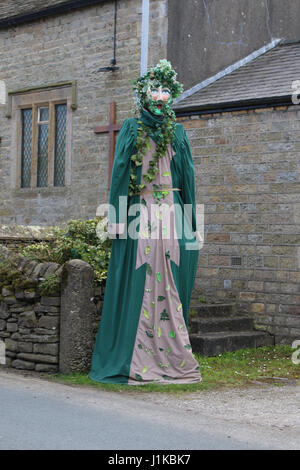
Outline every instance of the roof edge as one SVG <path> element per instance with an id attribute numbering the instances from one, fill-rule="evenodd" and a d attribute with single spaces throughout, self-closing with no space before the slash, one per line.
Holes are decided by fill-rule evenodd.
<path id="1" fill-rule="evenodd" d="M 19 15 L 11 16 L 4 19 L 0 20 L 0 29 L 4 29 L 22 24 L 33 21 L 50 16 L 74 10 L 75 9 L 84 7 L 103 3 L 112 0 L 72 0 L 61 4 L 38 10 Z"/>
<path id="2" fill-rule="evenodd" d="M 208 114 L 226 112 L 259 108 L 263 108 L 273 106 L 287 106 L 294 105 L 291 98 L 291 95 L 284 95 L 280 96 L 273 96 L 262 98 L 249 99 L 245 100 L 223 102 L 200 105 L 191 105 L 188 107 L 179 108 L 173 107 L 176 117 L 190 116 L 193 115 Z"/>
<path id="3" fill-rule="evenodd" d="M 274 39 L 269 43 L 261 48 L 253 52 L 247 56 L 222 70 L 216 74 L 204 80 L 181 94 L 182 95 L 173 102 L 175 106 L 182 101 L 202 89 L 210 85 L 215 82 L 219 79 L 229 74 L 238 69 L 244 65 L 249 63 L 261 55 L 278 45 L 284 39 Z"/>

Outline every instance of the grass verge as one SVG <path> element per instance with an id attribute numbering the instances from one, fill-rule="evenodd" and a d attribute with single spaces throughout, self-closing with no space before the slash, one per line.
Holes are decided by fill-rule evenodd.
<path id="1" fill-rule="evenodd" d="M 212 357 L 206 357 L 195 354 L 200 366 L 201 374 L 203 379 L 201 383 L 193 384 L 149 384 L 132 386 L 121 384 L 106 384 L 93 381 L 88 378 L 88 373 L 75 373 L 67 375 L 59 373 L 44 376 L 45 378 L 62 383 L 71 385 L 92 386 L 102 390 L 120 392 L 165 392 L 178 394 L 179 393 L 211 390 L 230 387 L 238 387 L 252 384 L 258 382 L 268 382 L 279 385 L 286 383 L 286 379 L 297 380 L 300 375 L 300 365 L 297 365 L 292 362 L 292 354 L 295 350 L 288 346 L 270 346 L 253 349 L 245 349 L 234 352 L 228 352 Z"/>

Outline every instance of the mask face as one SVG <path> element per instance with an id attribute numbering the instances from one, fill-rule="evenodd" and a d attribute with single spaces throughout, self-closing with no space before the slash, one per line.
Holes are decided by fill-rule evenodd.
<path id="1" fill-rule="evenodd" d="M 148 88 L 147 94 L 146 105 L 148 110 L 153 114 L 158 116 L 166 114 L 167 107 L 170 107 L 173 101 L 173 99 L 169 88 L 167 87 L 153 85 Z"/>

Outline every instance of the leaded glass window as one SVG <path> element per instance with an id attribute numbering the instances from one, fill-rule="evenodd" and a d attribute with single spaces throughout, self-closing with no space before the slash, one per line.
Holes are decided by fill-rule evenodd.
<path id="1" fill-rule="evenodd" d="M 64 186 L 65 182 L 65 171 L 66 149 L 66 122 L 67 108 L 66 104 L 59 104 L 55 106 L 55 139 L 54 162 L 54 186 Z"/>
<path id="2" fill-rule="evenodd" d="M 48 120 L 49 118 L 49 108 L 38 108 L 38 141 L 37 164 L 37 187 L 44 187 L 48 186 L 48 146 L 49 124 Z"/>
<path id="3" fill-rule="evenodd" d="M 31 107 L 20 108 L 21 118 L 21 170 L 20 179 L 21 187 L 31 188 L 38 187 L 65 186 L 66 180 L 65 173 L 66 169 L 67 147 L 67 103 L 53 100 L 41 105 L 32 103 Z"/>
<path id="4" fill-rule="evenodd" d="M 32 108 L 28 109 L 23 109 L 21 117 L 22 117 L 22 137 L 21 160 L 22 158 L 21 165 L 21 187 L 30 187 L 31 177 L 32 152 Z"/>

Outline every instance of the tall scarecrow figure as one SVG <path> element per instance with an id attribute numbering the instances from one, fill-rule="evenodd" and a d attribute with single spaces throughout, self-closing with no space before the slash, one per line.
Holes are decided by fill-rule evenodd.
<path id="1" fill-rule="evenodd" d="M 114 235 L 106 285 L 100 325 L 94 349 L 89 377 L 93 380 L 100 382 L 132 384 L 161 383 L 193 383 L 202 381 L 198 363 L 193 355 L 188 333 L 188 310 L 196 273 L 199 250 L 196 222 L 194 169 L 190 147 L 182 124 L 176 124 L 175 115 L 171 108 L 172 102 L 182 91 L 182 86 L 176 79 L 176 73 L 166 59 L 133 82 L 140 117 L 126 119 L 118 135 L 109 196 L 108 232 Z"/>

